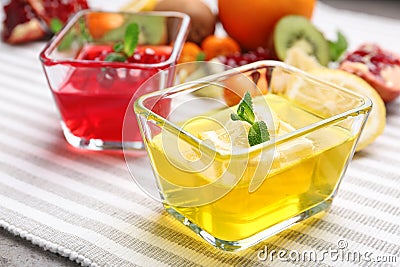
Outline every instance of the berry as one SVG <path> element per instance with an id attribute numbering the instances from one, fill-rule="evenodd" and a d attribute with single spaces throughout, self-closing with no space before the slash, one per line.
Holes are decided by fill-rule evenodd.
<path id="1" fill-rule="evenodd" d="M 224 56 L 220 56 L 217 58 L 221 61 L 220 62 L 231 67 L 236 67 L 248 64 L 254 62 L 262 60 L 271 59 L 272 57 L 269 51 L 270 50 L 265 49 L 261 47 L 259 47 L 254 51 L 249 51 L 245 53 L 235 53 L 231 55 Z"/>

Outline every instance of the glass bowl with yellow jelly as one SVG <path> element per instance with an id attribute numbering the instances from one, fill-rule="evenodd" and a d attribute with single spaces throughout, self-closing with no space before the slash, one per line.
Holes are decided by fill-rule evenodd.
<path id="1" fill-rule="evenodd" d="M 321 80 L 281 62 L 269 61 L 260 61 L 142 96 L 135 102 L 134 109 L 137 116 L 160 198 L 167 212 L 215 247 L 228 251 L 235 251 L 249 247 L 305 219 L 329 208 L 349 163 L 354 153 L 357 142 L 372 106 L 370 99 Z M 170 107 L 168 115 L 162 112 L 164 104 Z M 264 127 L 255 126 L 256 122 L 263 121 Z M 251 101 L 244 98 L 247 93 Z"/>

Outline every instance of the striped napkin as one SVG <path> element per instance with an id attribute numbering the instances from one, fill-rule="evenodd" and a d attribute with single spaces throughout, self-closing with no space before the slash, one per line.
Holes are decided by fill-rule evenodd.
<path id="1" fill-rule="evenodd" d="M 226 266 L 239 265 L 264 266 L 268 265 L 347 266 L 351 265 L 378 266 L 385 260 L 384 266 L 400 266 L 400 99 L 387 106 L 387 126 L 383 135 L 372 145 L 355 156 L 344 178 L 337 196 L 329 212 L 321 218 L 313 218 L 289 229 L 249 249 L 235 253 L 221 252 L 205 243 L 192 232 L 169 216 L 159 203 L 147 197 L 136 185 L 131 178 L 122 155 L 117 153 L 82 152 L 68 146 L 62 134 L 56 110 L 37 56 L 45 44 L 39 43 L 11 47 L 0 42 L 0 227 L 45 249 L 62 255 L 85 266 Z M 314 17 L 315 22 L 329 36 L 339 27 L 348 37 L 353 47 L 364 41 L 378 40 L 381 45 L 399 53 L 400 36 L 400 21 L 386 19 L 336 10 L 319 4 Z M 326 257 L 321 261 L 292 261 L 298 255 L 307 252 L 317 253 L 320 260 L 322 252 L 335 249 L 361 254 L 365 257 L 359 261 L 343 257 Z M 286 257 L 279 258 L 272 250 L 285 252 Z"/>

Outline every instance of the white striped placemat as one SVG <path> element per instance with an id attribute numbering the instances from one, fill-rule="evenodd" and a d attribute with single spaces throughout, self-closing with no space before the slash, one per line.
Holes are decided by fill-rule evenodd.
<path id="1" fill-rule="evenodd" d="M 384 133 L 374 144 L 355 156 L 351 164 L 332 207 L 326 216 L 321 219 L 311 219 L 280 234 L 252 248 L 236 253 L 225 253 L 212 248 L 164 212 L 161 204 L 150 199 L 139 190 L 130 177 L 122 156 L 108 153 L 83 153 L 68 147 L 61 132 L 55 107 L 38 59 L 38 54 L 44 44 L 40 43 L 12 47 L 1 43 L 0 52 L 0 226 L 16 235 L 29 240 L 49 251 L 60 254 L 86 266 L 233 266 L 297 265 L 318 266 L 324 265 L 345 266 L 355 264 L 365 266 L 378 266 L 382 263 L 360 262 L 328 258 L 320 263 L 311 261 L 284 262 L 275 256 L 274 261 L 259 259 L 261 250 L 267 245 L 269 251 L 284 249 L 294 257 L 295 252 L 314 251 L 318 253 L 346 245 L 349 252 L 371 253 L 371 257 L 392 262 L 382 264 L 389 266 L 400 266 L 400 99 L 388 105 L 387 126 Z M 400 21 L 390 20 L 347 12 L 341 12 L 319 4 L 313 20 L 330 35 L 337 28 L 343 29 L 353 46 L 376 37 L 380 44 L 400 53 L 400 36 Z"/>

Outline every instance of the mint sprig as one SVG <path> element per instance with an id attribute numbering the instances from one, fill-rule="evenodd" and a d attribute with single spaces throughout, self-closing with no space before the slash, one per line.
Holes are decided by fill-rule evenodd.
<path id="1" fill-rule="evenodd" d="M 270 140 L 270 138 L 267 125 L 266 124 L 264 121 L 257 121 L 250 127 L 248 135 L 248 139 L 250 146 L 254 146 L 255 145 L 260 144 L 269 140 Z"/>
<path id="2" fill-rule="evenodd" d="M 250 124 L 251 126 L 249 130 L 248 136 L 248 140 L 250 147 L 270 140 L 270 135 L 268 131 L 268 127 L 264 121 L 255 121 L 255 117 L 253 105 L 251 96 L 249 92 L 246 93 L 238 105 L 237 112 L 231 114 L 231 119 L 234 121 L 244 121 Z"/>
<path id="3" fill-rule="evenodd" d="M 340 59 L 341 55 L 346 51 L 348 47 L 348 43 L 344 35 L 339 31 L 337 31 L 337 40 L 335 41 L 328 40 L 329 47 L 330 53 L 330 60 L 334 62 Z"/>
<path id="4" fill-rule="evenodd" d="M 124 40 L 123 43 L 121 42 L 116 43 L 113 47 L 114 52 L 109 54 L 105 59 L 105 61 L 112 62 L 122 62 L 126 61 L 127 58 L 133 55 L 137 46 L 139 39 L 139 25 L 136 23 L 130 23 L 126 28 L 124 36 Z"/>
<path id="5" fill-rule="evenodd" d="M 119 42 L 115 44 L 114 44 L 113 48 L 114 52 L 120 53 L 123 52 L 124 48 L 124 44 L 120 42 Z"/>
<path id="6" fill-rule="evenodd" d="M 63 22 L 60 19 L 56 18 L 52 18 L 50 22 L 49 27 L 52 33 L 57 33 L 61 30 L 63 26 Z"/>
<path id="7" fill-rule="evenodd" d="M 127 26 L 124 37 L 124 52 L 128 57 L 132 56 L 138 43 L 139 37 L 139 25 L 136 23 L 132 23 Z"/>
<path id="8" fill-rule="evenodd" d="M 105 61 L 110 62 L 124 62 L 126 60 L 126 56 L 120 53 L 111 53 L 106 56 Z"/>

